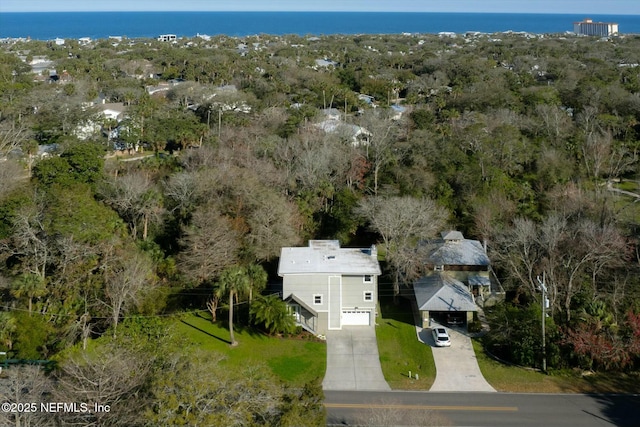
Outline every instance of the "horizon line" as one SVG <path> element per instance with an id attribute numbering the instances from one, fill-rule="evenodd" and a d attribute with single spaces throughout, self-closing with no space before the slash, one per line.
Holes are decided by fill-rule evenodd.
<path id="1" fill-rule="evenodd" d="M 574 12 L 551 12 L 529 11 L 522 12 L 478 11 L 398 11 L 374 10 L 369 11 L 357 10 L 266 10 L 262 9 L 250 10 L 208 10 L 192 9 L 186 10 L 181 10 L 71 10 L 67 11 L 63 10 L 15 11 L 4 11 L 0 10 L 0 13 L 78 13 L 185 13 L 196 12 L 200 13 L 204 12 L 219 13 L 243 13 L 247 12 L 270 13 L 278 13 L 282 12 L 291 13 L 384 13 L 382 14 L 395 13 L 421 14 L 425 13 L 442 14 L 500 14 L 523 15 L 533 14 L 538 15 L 575 15 L 594 16 L 598 15 L 603 16 L 618 16 L 622 15 L 631 16 L 640 16 L 640 13 L 592 13 L 586 12 L 582 13 Z"/>

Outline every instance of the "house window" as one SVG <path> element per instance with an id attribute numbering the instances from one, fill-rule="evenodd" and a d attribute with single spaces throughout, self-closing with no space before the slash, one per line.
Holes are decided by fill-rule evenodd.
<path id="1" fill-rule="evenodd" d="M 363 278 L 363 282 L 366 283 L 372 283 L 373 281 L 373 276 L 371 275 L 364 275 Z"/>
<path id="2" fill-rule="evenodd" d="M 364 301 L 373 301 L 373 292 L 371 291 L 365 291 L 364 294 Z"/>
<path id="3" fill-rule="evenodd" d="M 434 271 L 444 271 L 444 265 L 435 265 L 434 267 Z"/>
<path id="4" fill-rule="evenodd" d="M 323 302 L 323 295 L 321 294 L 315 294 L 314 293 L 313 298 L 314 305 L 321 305 Z"/>

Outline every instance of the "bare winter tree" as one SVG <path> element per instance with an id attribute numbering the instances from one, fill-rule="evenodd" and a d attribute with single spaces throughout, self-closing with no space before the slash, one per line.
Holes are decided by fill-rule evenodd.
<path id="1" fill-rule="evenodd" d="M 0 156 L 2 156 L 14 149 L 19 147 L 32 137 L 32 133 L 26 123 L 27 122 L 19 122 L 8 120 L 2 120 L 0 123 Z"/>
<path id="2" fill-rule="evenodd" d="M 56 374 L 56 387 L 51 395 L 54 402 L 80 402 L 87 403 L 90 410 L 85 412 L 61 412 L 56 415 L 60 426 L 138 426 L 145 425 L 141 410 L 145 406 L 144 389 L 153 360 L 125 346 L 111 344 L 109 348 L 96 348 L 95 351 L 77 353 L 62 362 Z M 96 404 L 102 406 L 96 411 Z"/>
<path id="3" fill-rule="evenodd" d="M 247 220 L 250 230 L 246 238 L 257 260 L 268 260 L 278 255 L 282 247 L 294 245 L 299 242 L 298 232 L 301 222 L 296 207 L 283 196 L 269 190 L 265 190 L 256 196 L 253 201 L 253 206 Z"/>
<path id="4" fill-rule="evenodd" d="M 72 236 L 59 236 L 55 241 L 56 252 L 55 257 L 56 271 L 60 272 L 49 279 L 49 285 L 51 289 L 51 295 L 45 306 L 44 311 L 49 311 L 59 302 L 55 299 L 63 299 L 67 301 L 75 300 L 76 304 L 66 304 L 56 310 L 63 309 L 67 320 L 65 328 L 65 339 L 70 343 L 75 343 L 79 337 L 83 343 L 83 350 L 87 347 L 88 341 L 95 325 L 91 313 L 95 313 L 97 308 L 103 305 L 98 296 L 98 289 L 101 285 L 101 276 L 95 274 L 99 264 L 98 260 L 103 251 L 109 244 L 93 244 L 79 241 Z"/>
<path id="5" fill-rule="evenodd" d="M 182 217 L 184 217 L 193 211 L 200 197 L 198 182 L 199 182 L 199 177 L 197 172 L 180 172 L 172 175 L 164 185 L 164 194 L 170 201 L 172 207 L 168 207 L 173 212 L 177 212 Z"/>
<path id="6" fill-rule="evenodd" d="M 155 185 L 147 173 L 139 172 L 131 172 L 122 176 L 114 178 L 110 182 L 102 191 L 107 203 L 115 209 L 124 220 L 129 224 L 133 237 L 137 238 L 138 232 L 138 228 L 142 226 L 142 239 L 146 241 L 148 234 L 148 230 L 150 223 L 154 223 L 160 220 L 163 210 L 160 201 L 159 194 Z"/>
<path id="7" fill-rule="evenodd" d="M 193 281 L 199 283 L 212 280 L 215 276 L 225 268 L 235 263 L 238 256 L 240 233 L 233 228 L 231 222 L 226 218 L 221 216 L 215 208 L 210 206 L 204 206 L 199 208 L 194 212 L 191 224 L 185 228 L 184 236 L 181 242 L 184 248 L 178 259 L 179 267 L 184 274 Z"/>
<path id="8" fill-rule="evenodd" d="M 23 167 L 15 161 L 7 160 L 1 163 L 0 172 L 0 200 L 1 200 L 19 186 L 21 182 L 21 177 L 28 178 Z"/>
<path id="9" fill-rule="evenodd" d="M 497 264 L 504 269 L 512 286 L 524 286 L 532 295 L 537 291 L 537 277 L 545 273 L 551 309 L 563 311 L 567 322 L 571 319 L 572 302 L 575 296 L 584 289 L 585 284 L 591 283 L 592 293 L 596 294 L 601 285 L 600 281 L 607 271 L 621 265 L 629 254 L 629 246 L 626 240 L 614 226 L 606 224 L 599 224 L 589 219 L 570 218 L 557 213 L 547 216 L 539 225 L 528 219 L 516 219 L 512 226 L 499 233 L 492 257 Z"/>
<path id="10" fill-rule="evenodd" d="M 608 178 L 617 178 L 623 173 L 629 171 L 637 161 L 638 153 L 629 149 L 625 145 L 615 142 L 611 132 L 594 132 L 587 135 L 584 143 L 582 146 L 582 152 L 585 167 L 592 179 L 596 180 L 604 176 Z"/>
<path id="11" fill-rule="evenodd" d="M 516 287 L 521 286 L 525 286 L 532 294 L 535 290 L 537 285 L 536 277 L 540 272 L 540 264 L 542 257 L 541 250 L 537 244 L 537 237 L 538 231 L 536 225 L 532 220 L 521 218 L 516 218 L 511 227 L 504 229 L 502 233 L 497 233 L 494 246 L 496 250 L 491 256 L 495 263 L 504 268 L 508 273 L 506 281 Z"/>
<path id="12" fill-rule="evenodd" d="M 409 196 L 384 198 L 374 196 L 362 200 L 358 208 L 358 213 L 368 220 L 372 229 L 381 235 L 386 253 L 386 258 L 395 273 L 394 284 L 394 294 L 399 295 L 401 278 L 409 279 L 419 268 L 420 259 L 414 254 L 420 240 L 431 237 L 443 229 L 448 217 L 447 211 L 428 198 L 417 199 Z"/>
<path id="13" fill-rule="evenodd" d="M 0 425 L 8 427 L 47 427 L 56 425 L 53 415 L 41 411 L 40 404 L 46 402 L 54 386 L 53 382 L 46 376 L 43 369 L 38 366 L 14 366 L 2 371 L 2 378 L 0 382 L 0 399 L 3 403 L 36 405 L 36 409 L 31 411 L 17 411 L 13 412 L 4 410 L 0 412 Z"/>
<path id="14" fill-rule="evenodd" d="M 52 245 L 51 240 L 46 231 L 44 213 L 44 203 L 41 199 L 40 195 L 36 194 L 34 203 L 25 206 L 19 209 L 13 223 L 13 233 L 8 242 L 0 243 L 0 248 L 7 254 L 19 255 L 23 261 L 22 264 L 22 270 L 26 273 L 35 274 L 43 283 L 46 278 L 46 267 L 51 260 L 52 252 Z"/>
<path id="15" fill-rule="evenodd" d="M 215 294 L 206 302 L 207 310 L 208 310 L 212 317 L 212 321 L 214 324 L 217 320 L 217 309 L 219 304 L 220 298 L 217 294 L 213 293 Z"/>
<path id="16" fill-rule="evenodd" d="M 237 373 L 224 367 L 223 359 L 220 355 L 200 351 L 190 358 L 173 355 L 168 359 L 161 375 L 157 375 L 152 386 L 152 391 L 155 405 L 148 415 L 153 425 L 182 425 L 205 426 L 278 425 L 283 409 L 283 389 L 270 375 L 265 366 L 257 365 L 249 366 Z M 306 420 L 311 425 L 316 425 L 313 420 Z"/>
<path id="17" fill-rule="evenodd" d="M 541 123 L 541 133 L 553 141 L 559 141 L 572 127 L 572 122 L 570 117 L 567 112 L 560 107 L 555 105 L 541 104 L 536 104 L 535 111 Z"/>
<path id="18" fill-rule="evenodd" d="M 153 270 L 151 261 L 143 254 L 133 250 L 127 252 L 114 250 L 114 253 L 108 255 L 108 259 L 104 265 L 104 270 L 105 284 L 104 291 L 106 299 L 105 303 L 107 304 L 110 310 L 114 337 L 116 336 L 116 332 L 120 317 L 122 315 L 131 309 L 139 300 L 144 291 L 150 286 L 153 280 Z"/>
<path id="19" fill-rule="evenodd" d="M 364 145 L 366 152 L 367 161 L 371 164 L 371 169 L 373 173 L 374 183 L 373 194 L 378 196 L 379 176 L 384 167 L 385 167 L 396 159 L 398 154 L 394 147 L 398 139 L 399 127 L 391 118 L 388 112 L 384 111 L 369 110 L 363 117 L 359 124 L 371 134 L 369 138 L 368 144 Z"/>

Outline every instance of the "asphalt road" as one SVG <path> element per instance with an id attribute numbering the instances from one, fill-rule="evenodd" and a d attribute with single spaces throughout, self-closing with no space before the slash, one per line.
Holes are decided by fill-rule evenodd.
<path id="1" fill-rule="evenodd" d="M 482 426 L 527 427 L 602 427 L 606 426 L 631 427 L 640 427 L 640 395 L 536 394 L 490 393 L 447 393 L 395 391 L 383 392 L 325 391 L 325 405 L 327 409 L 327 425 L 334 426 L 364 425 L 371 426 L 394 426 L 401 425 L 478 427 Z"/>

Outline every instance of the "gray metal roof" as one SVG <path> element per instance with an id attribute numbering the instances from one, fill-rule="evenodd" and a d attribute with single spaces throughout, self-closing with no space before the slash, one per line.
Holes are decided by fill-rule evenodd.
<path id="1" fill-rule="evenodd" d="M 468 281 L 469 285 L 473 286 L 474 285 L 489 286 L 491 285 L 490 278 L 485 276 L 481 276 L 477 275 L 479 276 L 470 276 L 468 277 Z"/>
<path id="2" fill-rule="evenodd" d="M 445 273 L 435 273 L 420 279 L 414 283 L 414 292 L 419 310 L 424 311 L 477 311 L 477 308 L 469 291 L 461 282 L 449 276 Z"/>
<path id="3" fill-rule="evenodd" d="M 490 261 L 480 241 L 464 239 L 462 233 L 455 231 L 442 232 L 443 238 L 420 243 L 427 252 L 427 263 L 435 265 L 456 265 L 479 266 L 488 266 Z"/>
<path id="4" fill-rule="evenodd" d="M 282 248 L 278 269 L 278 275 L 282 276 L 286 274 L 314 274 L 312 273 L 351 275 L 380 275 L 381 271 L 377 258 L 377 252 L 375 247 L 367 248 L 341 248 L 338 240 L 311 240 L 308 247 L 288 247 Z"/>
<path id="5" fill-rule="evenodd" d="M 449 231 L 445 231 L 441 232 L 441 236 L 443 240 L 464 240 L 464 237 L 462 233 L 458 231 L 454 230 L 447 230 Z"/>

